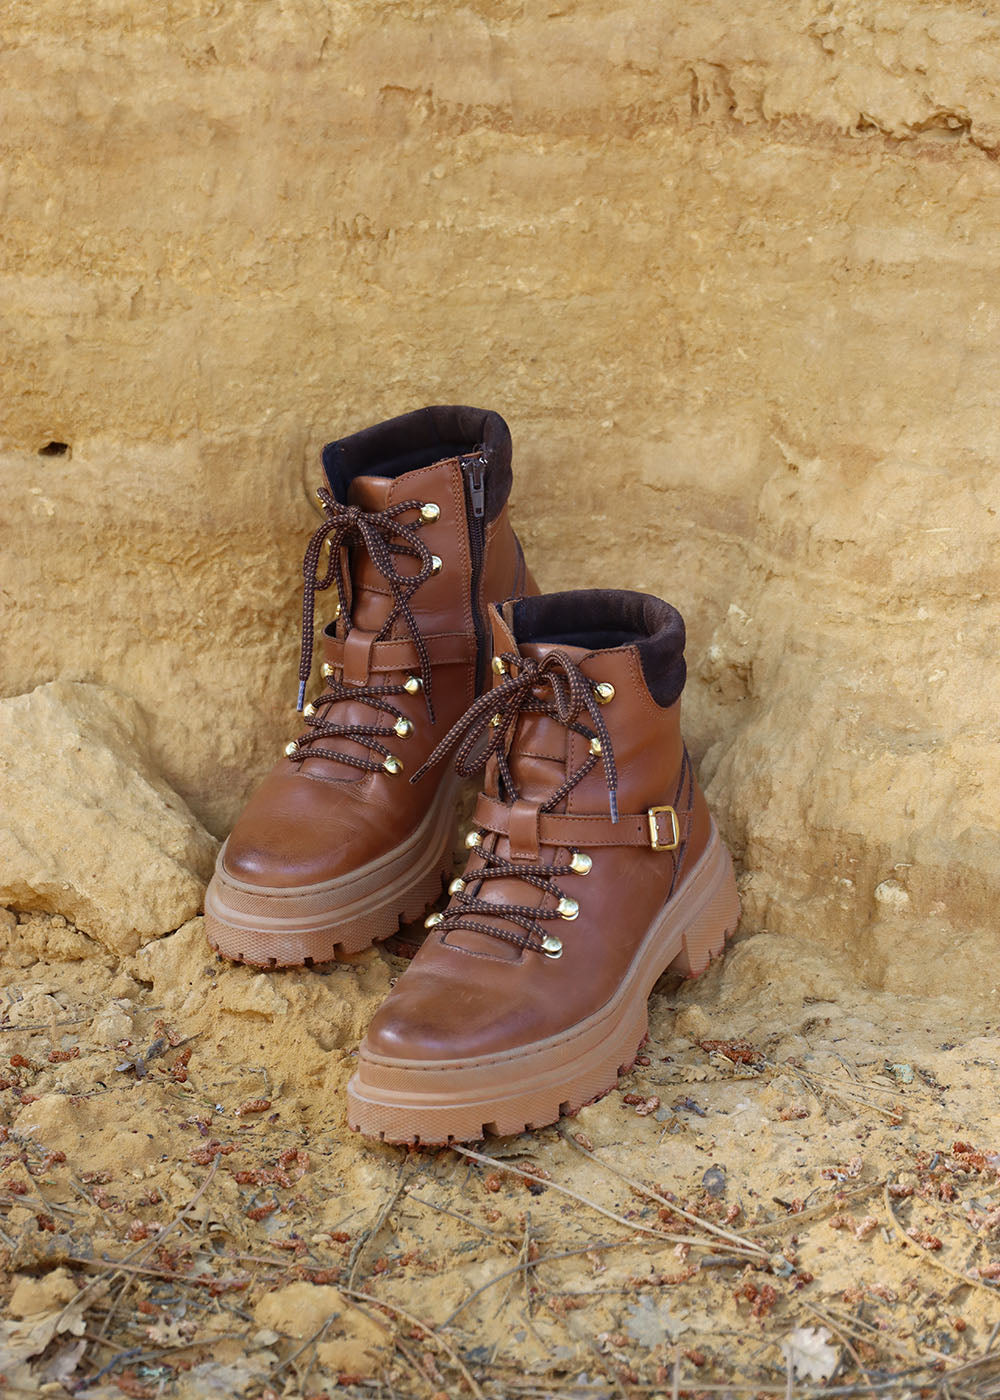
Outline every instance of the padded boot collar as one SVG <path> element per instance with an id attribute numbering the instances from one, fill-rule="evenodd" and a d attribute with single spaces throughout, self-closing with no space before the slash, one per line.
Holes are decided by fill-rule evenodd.
<path id="1" fill-rule="evenodd" d="M 501 614 L 518 644 L 543 643 L 584 648 L 588 653 L 633 645 L 638 652 L 646 684 L 653 699 L 662 707 L 672 706 L 680 696 L 686 679 L 684 622 L 678 611 L 662 599 L 630 591 L 593 589 L 562 592 L 518 599 L 503 606 Z"/>
<path id="2" fill-rule="evenodd" d="M 394 478 L 439 461 L 478 454 L 483 458 L 486 518 L 492 520 L 499 514 L 508 497 L 511 484 L 511 436 L 505 420 L 496 412 L 461 406 L 431 406 L 389 420 L 328 444 L 323 450 L 322 459 L 329 487 L 337 499 L 346 503 L 351 482 L 360 475 Z"/>

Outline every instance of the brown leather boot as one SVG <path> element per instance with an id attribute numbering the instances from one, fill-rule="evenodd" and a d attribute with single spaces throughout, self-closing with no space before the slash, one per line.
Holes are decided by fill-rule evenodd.
<path id="1" fill-rule="evenodd" d="M 683 621 L 671 606 L 653 597 L 618 591 L 585 591 L 521 598 L 493 610 L 495 689 L 476 701 L 437 753 L 458 742 L 457 770 L 467 774 L 485 736 L 489 760 L 468 843 L 470 856 L 444 913 L 428 918 L 431 933 L 370 1024 L 347 1095 L 350 1127 L 390 1142 L 446 1143 L 539 1127 L 579 1108 L 613 1088 L 620 1067 L 631 1064 L 647 1029 L 647 998 L 659 975 L 670 966 L 690 976 L 701 972 L 737 924 L 739 909 L 731 862 L 706 806 L 680 733 L 679 699 L 685 678 Z"/>
<path id="2" fill-rule="evenodd" d="M 253 795 L 221 852 L 205 901 L 206 929 L 213 948 L 233 960 L 271 967 L 318 963 L 357 951 L 395 932 L 400 920 L 418 919 L 438 894 L 451 862 L 457 777 L 437 771 L 410 782 L 440 738 L 489 684 L 489 603 L 518 590 L 537 591 L 505 509 L 511 483 L 511 446 L 508 428 L 498 414 L 465 407 L 431 407 L 394 419 L 328 445 L 322 454 L 327 484 L 317 492 L 325 514 L 306 551 L 299 703 L 301 710 L 312 664 L 314 594 L 336 583 L 340 607 L 322 635 L 324 689 L 304 709 L 306 728 Z"/>

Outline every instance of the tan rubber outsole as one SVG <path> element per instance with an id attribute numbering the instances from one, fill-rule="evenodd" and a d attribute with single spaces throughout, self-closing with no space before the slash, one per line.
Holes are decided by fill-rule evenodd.
<path id="1" fill-rule="evenodd" d="M 547 1125 L 597 1099 L 613 1088 L 621 1071 L 631 1065 L 648 1029 L 648 997 L 659 976 L 670 967 L 687 976 L 698 976 L 723 949 L 739 920 L 739 904 L 730 857 L 713 826 L 710 843 L 698 864 L 651 925 L 617 994 L 596 1013 L 560 1034 L 500 1056 L 444 1062 L 403 1061 L 372 1055 L 362 1042 L 358 1070 L 347 1087 L 348 1125 L 365 1136 L 392 1143 L 435 1145 L 478 1140 L 488 1135 L 509 1135 Z"/>
<path id="2" fill-rule="evenodd" d="M 440 895 L 444 880 L 451 872 L 457 786 L 450 781 L 443 783 L 419 829 L 392 851 L 343 877 L 320 884 L 286 888 L 251 885 L 236 879 L 224 869 L 225 845 L 219 853 L 214 874 L 206 892 L 204 909 L 206 934 L 214 950 L 231 961 L 264 968 L 312 966 L 352 955 L 396 933 L 401 924 L 419 919 Z"/>

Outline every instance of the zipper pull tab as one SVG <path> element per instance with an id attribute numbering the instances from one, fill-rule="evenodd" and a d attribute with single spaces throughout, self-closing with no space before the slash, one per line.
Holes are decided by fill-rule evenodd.
<path id="1" fill-rule="evenodd" d="M 473 510 L 473 516 L 478 519 L 483 518 L 485 513 L 485 459 L 482 455 L 465 463 L 469 476 L 469 489 Z"/>

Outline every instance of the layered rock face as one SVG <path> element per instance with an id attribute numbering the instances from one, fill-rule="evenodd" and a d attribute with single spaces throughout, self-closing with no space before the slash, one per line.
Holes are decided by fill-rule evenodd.
<path id="1" fill-rule="evenodd" d="M 1000 771 L 995 723 L 998 544 L 997 423 L 1000 183 L 1000 18 L 956 2 L 804 5 L 603 3 L 561 6 L 333 3 L 89 6 L 45 0 L 7 21 L 0 70 L 4 227 L 0 583 L 5 609 L 0 687 L 10 697 L 49 681 L 95 682 L 135 697 L 147 720 L 152 760 L 208 829 L 221 835 L 292 728 L 299 572 L 322 441 L 429 401 L 496 406 L 516 435 L 514 518 L 542 587 L 617 585 L 654 590 L 680 606 L 689 623 L 688 727 L 714 809 L 742 865 L 747 928 L 816 940 L 870 985 L 930 992 L 941 982 L 989 997 L 1000 858 L 992 801 Z"/>

